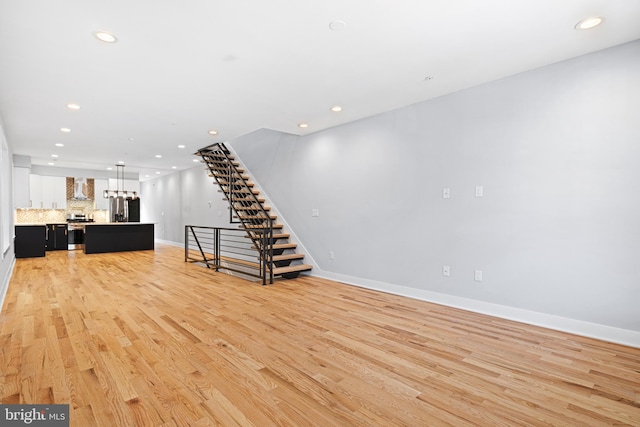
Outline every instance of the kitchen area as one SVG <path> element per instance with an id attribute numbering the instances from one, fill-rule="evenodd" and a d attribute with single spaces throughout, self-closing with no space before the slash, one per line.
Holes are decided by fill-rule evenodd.
<path id="1" fill-rule="evenodd" d="M 46 252 L 63 250 L 82 251 L 86 254 L 135 250 L 148 250 L 154 248 L 153 224 L 140 224 L 140 214 L 139 181 L 127 180 L 129 191 L 124 190 L 126 181 L 118 176 L 117 180 L 74 177 L 42 176 L 31 173 L 21 178 L 24 185 L 28 181 L 28 188 L 21 191 L 20 196 L 28 195 L 28 199 L 16 200 L 14 249 L 16 258 L 35 257 L 45 256 Z M 18 171 L 14 176 L 24 172 Z"/>

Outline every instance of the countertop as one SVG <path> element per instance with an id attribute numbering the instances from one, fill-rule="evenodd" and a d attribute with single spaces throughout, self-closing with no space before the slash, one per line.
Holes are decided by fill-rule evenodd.
<path id="1" fill-rule="evenodd" d="M 128 222 L 111 222 L 107 223 L 103 222 L 43 222 L 41 223 L 17 223 L 13 225 L 18 226 L 44 226 L 52 224 L 55 225 L 84 225 L 88 226 L 95 225 L 135 225 L 154 224 L 156 223 Z"/>
<path id="2" fill-rule="evenodd" d="M 125 225 L 152 225 L 156 223 L 136 222 L 113 222 L 105 223 L 93 222 L 91 223 L 81 223 L 87 226 L 100 225 L 118 226 Z"/>

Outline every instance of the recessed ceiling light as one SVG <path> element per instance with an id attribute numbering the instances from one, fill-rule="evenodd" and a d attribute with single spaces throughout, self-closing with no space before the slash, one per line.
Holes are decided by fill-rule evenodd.
<path id="1" fill-rule="evenodd" d="M 147 175 L 144 176 L 147 178 L 149 178 L 151 176 L 147 174 Z"/>
<path id="2" fill-rule="evenodd" d="M 130 141 L 134 141 L 134 138 L 133 137 L 129 137 L 128 140 Z"/>
<path id="3" fill-rule="evenodd" d="M 71 129 L 69 128 L 64 127 L 59 129 L 61 130 L 59 131 L 66 133 L 72 132 L 71 131 Z"/>
<path id="4" fill-rule="evenodd" d="M 197 159 L 193 159 L 193 162 L 198 162 L 201 160 Z"/>
<path id="5" fill-rule="evenodd" d="M 340 105 L 336 105 L 331 108 L 331 111 L 336 112 L 340 112 L 342 111 L 342 107 Z"/>
<path id="6" fill-rule="evenodd" d="M 56 154 L 52 154 L 51 157 L 53 158 L 55 158 L 60 157 Z"/>
<path id="7" fill-rule="evenodd" d="M 184 149 L 186 146 L 181 144 L 182 145 L 178 145 L 178 148 Z"/>
<path id="8" fill-rule="evenodd" d="M 307 128 L 308 126 L 308 124 L 303 122 L 301 123 L 299 123 L 298 126 L 300 128 Z"/>
<path id="9" fill-rule="evenodd" d="M 79 110 L 80 108 L 81 107 L 77 104 L 73 103 L 69 103 L 68 105 L 67 103 L 67 108 L 71 110 Z"/>
<path id="10" fill-rule="evenodd" d="M 60 147 L 64 147 L 64 144 L 60 143 L 56 143 L 55 146 Z"/>
<path id="11" fill-rule="evenodd" d="M 108 170 L 110 171 L 114 169 L 111 167 L 107 167 L 107 171 Z"/>
<path id="12" fill-rule="evenodd" d="M 213 129 L 212 129 L 208 131 L 209 134 L 214 136 L 217 135 L 218 135 L 218 131 L 217 131 Z"/>
<path id="13" fill-rule="evenodd" d="M 156 170 L 156 174 L 161 174 L 161 172 L 157 171 Z"/>
<path id="14" fill-rule="evenodd" d="M 117 42 L 117 40 L 116 36 L 108 32 L 102 31 L 96 31 L 94 34 L 96 38 L 106 43 L 113 43 Z"/>
<path id="15" fill-rule="evenodd" d="M 577 30 L 586 30 L 594 28 L 599 25 L 604 21 L 604 17 L 591 17 L 584 19 L 577 23 L 574 28 Z"/>
<path id="16" fill-rule="evenodd" d="M 121 160 L 117 162 L 119 163 L 117 164 L 124 164 L 125 162 Z"/>
<path id="17" fill-rule="evenodd" d="M 158 154 L 154 156 L 157 158 L 162 158 L 162 155 Z"/>
<path id="18" fill-rule="evenodd" d="M 48 165 L 53 166 L 56 164 L 53 162 L 49 162 Z"/>
<path id="19" fill-rule="evenodd" d="M 177 166 L 172 166 L 172 169 L 177 169 Z"/>

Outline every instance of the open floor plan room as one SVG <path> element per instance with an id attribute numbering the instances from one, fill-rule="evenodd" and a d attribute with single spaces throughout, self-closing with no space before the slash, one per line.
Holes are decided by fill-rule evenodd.
<path id="1" fill-rule="evenodd" d="M 575 426 L 640 426 L 640 350 L 307 276 L 264 286 L 184 262 L 182 249 L 159 244 L 156 250 L 89 255 L 78 251 L 57 251 L 40 258 L 18 259 L 0 315 L 0 395 L 2 404 L 33 403 L 70 405 L 70 426 L 442 426 Z"/>

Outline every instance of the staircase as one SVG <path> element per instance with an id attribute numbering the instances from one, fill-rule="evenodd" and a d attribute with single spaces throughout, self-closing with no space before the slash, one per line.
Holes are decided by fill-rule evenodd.
<path id="1" fill-rule="evenodd" d="M 257 252 L 258 261 L 256 265 L 264 274 L 263 278 L 269 277 L 271 284 L 274 277 L 293 278 L 297 277 L 301 272 L 311 270 L 313 266 L 301 263 L 305 254 L 296 253 L 297 244 L 288 242 L 290 234 L 283 232 L 283 225 L 277 222 L 277 216 L 270 213 L 270 207 L 265 205 L 265 199 L 260 196 L 260 191 L 256 189 L 250 178 L 231 154 L 224 144 L 218 143 L 199 150 L 196 154 L 202 157 L 210 173 L 223 193 L 230 206 L 230 222 L 239 224 L 240 229 L 245 230 L 247 238 L 251 239 L 253 247 Z"/>

